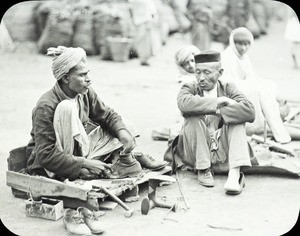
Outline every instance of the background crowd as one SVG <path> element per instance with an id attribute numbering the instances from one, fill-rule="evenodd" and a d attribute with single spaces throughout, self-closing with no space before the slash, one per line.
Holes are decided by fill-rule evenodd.
<path id="1" fill-rule="evenodd" d="M 61 45 L 75 47 L 80 46 L 90 55 L 100 55 L 103 60 L 110 60 L 125 61 L 129 58 L 139 57 L 142 65 L 148 65 L 148 59 L 152 56 L 156 55 L 167 42 L 169 36 L 175 33 L 180 33 L 189 41 L 201 50 L 211 47 L 212 42 L 219 42 L 224 49 L 228 44 L 229 36 L 232 29 L 243 26 L 248 28 L 256 39 L 268 33 L 269 19 L 275 16 L 279 21 L 285 16 L 284 9 L 275 1 L 259 0 L 139 0 L 58 0 L 56 1 L 30 1 L 15 5 L 6 12 L 2 20 L 2 35 L 0 51 L 13 51 L 18 42 L 31 42 L 31 49 L 42 54 L 46 53 L 47 48 Z M 8 37 L 4 39 L 4 29 Z M 13 42 L 8 45 L 5 40 Z"/>

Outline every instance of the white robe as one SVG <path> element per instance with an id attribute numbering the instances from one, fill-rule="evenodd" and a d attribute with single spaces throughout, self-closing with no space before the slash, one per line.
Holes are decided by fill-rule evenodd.
<path id="1" fill-rule="evenodd" d="M 253 70 L 251 61 L 246 53 L 242 56 L 238 53 L 233 40 L 233 36 L 236 30 L 233 30 L 230 36 L 230 45 L 221 53 L 222 65 L 224 72 L 221 80 L 235 83 L 238 89 L 245 94 L 255 107 L 256 117 L 254 123 L 246 123 L 246 131 L 248 135 L 257 134 L 262 134 L 264 130 L 264 121 L 266 120 L 271 130 L 276 141 L 282 143 L 286 143 L 292 140 L 280 116 L 279 105 L 276 99 L 276 92 L 277 88 L 276 84 L 272 81 L 260 78 Z M 253 43 L 253 39 L 251 40 L 250 47 Z"/>

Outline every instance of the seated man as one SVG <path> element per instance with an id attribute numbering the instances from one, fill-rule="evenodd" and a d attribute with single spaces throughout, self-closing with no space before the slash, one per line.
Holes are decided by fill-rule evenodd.
<path id="1" fill-rule="evenodd" d="M 195 69 L 196 82 L 187 83 L 182 86 L 177 98 L 178 106 L 185 118 L 185 122 L 181 131 L 181 136 L 183 147 L 183 151 L 182 162 L 193 167 L 197 171 L 199 183 L 204 186 L 210 187 L 214 186 L 214 180 L 211 171 L 211 164 L 228 161 L 229 167 L 229 171 L 228 178 L 224 187 L 227 194 L 236 194 L 240 193 L 242 189 L 243 175 L 240 171 L 240 166 L 251 166 L 247 140 L 245 132 L 245 122 L 253 122 L 255 116 L 254 107 L 241 92 L 239 92 L 233 84 L 220 82 L 219 79 L 223 72 L 220 60 L 220 53 L 209 50 L 201 53 L 195 56 L 196 70 Z"/>
<path id="2" fill-rule="evenodd" d="M 55 56 L 53 61 L 52 68 L 54 76 L 57 81 L 54 87 L 40 98 L 35 108 L 33 109 L 31 139 L 27 147 L 27 154 L 28 158 L 27 169 L 28 173 L 34 175 L 40 175 L 62 179 L 66 178 L 73 180 L 78 178 L 87 179 L 103 177 L 110 177 L 121 178 L 136 175 L 141 172 L 141 164 L 145 167 L 155 169 L 164 167 L 165 163 L 156 161 L 143 155 L 137 155 L 133 156 L 131 152 L 135 147 L 135 139 L 133 135 L 117 113 L 102 102 L 91 87 L 91 81 L 88 75 L 89 70 L 86 61 L 86 52 L 81 48 L 68 48 L 60 46 L 57 48 L 49 48 L 47 55 Z M 111 163 L 112 159 L 117 160 L 112 167 Z"/>

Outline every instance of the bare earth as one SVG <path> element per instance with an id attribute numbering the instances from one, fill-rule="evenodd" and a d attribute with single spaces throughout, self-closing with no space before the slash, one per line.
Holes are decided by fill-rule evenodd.
<path id="1" fill-rule="evenodd" d="M 136 210 L 131 218 L 124 218 L 124 209 L 118 206 L 112 211 L 107 211 L 102 220 L 106 235 L 213 235 L 280 235 L 289 231 L 297 221 L 299 210 L 300 180 L 288 177 L 265 175 L 246 175 L 246 187 L 242 194 L 237 196 L 228 196 L 224 193 L 223 186 L 226 180 L 225 176 L 215 176 L 216 184 L 215 188 L 206 188 L 199 185 L 196 180 L 196 175 L 190 172 L 180 172 L 180 177 L 186 197 L 191 207 L 188 211 L 170 212 L 169 217 L 176 220 L 162 220 L 168 210 L 159 208 L 152 209 L 146 217 L 140 213 L 140 201 L 128 204 Z M 150 67 L 141 67 L 137 58 L 124 63 L 101 61 L 98 56 L 89 57 L 90 75 L 93 80 L 93 86 L 105 103 L 112 107 L 122 115 L 134 123 L 140 132 L 141 136 L 138 140 L 138 149 L 158 159 L 162 159 L 167 143 L 163 141 L 152 141 L 151 136 L 152 129 L 161 126 L 169 126 L 175 123 L 178 113 L 175 99 L 178 87 L 176 83 L 177 71 L 174 62 L 174 54 L 176 49 L 187 41 L 180 35 L 174 35 L 169 40 L 159 56 L 152 58 Z M 16 54 L 1 55 L 0 62 L 0 105 L 0 141 L 1 145 L 0 154 L 0 209 L 1 219 L 8 229 L 19 235 L 69 235 L 63 226 L 62 218 L 56 222 L 26 217 L 24 200 L 13 197 L 10 188 L 6 186 L 7 157 L 11 149 L 27 144 L 31 127 L 31 112 L 38 98 L 55 83 L 51 70 L 51 58 L 41 55 L 30 53 L 25 49 Z M 288 45 L 283 36 L 285 23 L 273 20 L 267 35 L 256 40 L 250 54 L 257 73 L 266 78 L 276 81 L 279 86 L 279 94 L 287 99 L 300 100 L 299 88 L 300 82 L 300 70 L 292 70 L 292 62 L 288 50 Z M 168 186 L 160 187 L 158 196 L 166 196 L 168 201 L 175 202 L 180 195 L 177 183 Z M 147 186 L 141 186 L 140 199 L 147 195 Z"/>

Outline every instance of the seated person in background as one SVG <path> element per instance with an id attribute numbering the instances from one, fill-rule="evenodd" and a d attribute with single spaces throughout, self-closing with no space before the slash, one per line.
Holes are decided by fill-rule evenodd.
<path id="1" fill-rule="evenodd" d="M 179 136 L 183 145 L 183 155 L 180 160 L 186 165 L 192 167 L 197 171 L 199 184 L 209 187 L 214 187 L 214 180 L 211 171 L 211 164 L 228 162 L 229 166 L 228 178 L 224 186 L 226 193 L 231 194 L 237 194 L 241 192 L 243 187 L 244 176 L 240 171 L 240 166 L 251 166 L 248 148 L 247 137 L 245 131 L 245 122 L 253 122 L 255 117 L 254 107 L 250 101 L 240 92 L 236 88 L 234 84 L 219 81 L 224 69 L 221 68 L 220 53 L 208 49 L 195 56 L 195 73 L 196 81 L 184 84 L 179 93 L 177 99 L 178 106 L 185 120 L 183 127 Z"/>
<path id="2" fill-rule="evenodd" d="M 179 89 L 180 89 L 183 83 L 195 81 L 195 66 L 194 55 L 199 54 L 200 50 L 195 46 L 191 45 L 187 45 L 182 47 L 175 53 L 175 63 L 177 68 L 179 72 L 179 77 L 178 75 L 177 81 L 179 85 Z M 155 140 L 167 140 L 176 136 L 177 136 L 182 126 L 184 121 L 181 115 L 182 114 L 178 114 L 178 118 L 175 124 L 169 127 L 161 127 L 153 130 L 152 133 L 152 138 Z"/>
<path id="3" fill-rule="evenodd" d="M 91 80 L 88 75 L 89 70 L 86 60 L 86 52 L 81 48 L 68 48 L 60 46 L 57 48 L 49 48 L 47 55 L 54 56 L 52 67 L 54 76 L 57 81 L 53 88 L 44 94 L 39 100 L 33 110 L 32 117 L 32 129 L 31 134 L 32 138 L 27 147 L 27 154 L 28 158 L 27 169 L 29 174 L 73 180 L 78 178 L 89 179 L 103 177 L 110 178 L 120 178 L 137 175 L 141 172 L 141 163 L 145 167 L 156 168 L 163 167 L 166 163 L 149 160 L 143 155 L 132 156 L 132 151 L 136 145 L 134 135 L 123 122 L 121 117 L 112 109 L 105 105 L 100 99 L 91 87 Z M 112 159 L 118 160 L 113 167 L 111 163 Z"/>
<path id="4" fill-rule="evenodd" d="M 255 120 L 252 124 L 246 123 L 246 129 L 247 135 L 258 134 L 263 134 L 264 130 L 264 122 L 266 120 L 271 130 L 275 140 L 280 143 L 287 143 L 291 141 L 291 137 L 287 129 L 284 125 L 280 113 L 279 104 L 276 98 L 277 94 L 277 86 L 273 81 L 260 78 L 253 70 L 251 61 L 247 54 L 248 50 L 252 45 L 254 40 L 251 32 L 246 28 L 240 27 L 232 30 L 229 40 L 229 46 L 221 53 L 222 61 L 222 66 L 224 70 L 224 73 L 221 79 L 222 80 L 235 83 L 238 89 L 245 94 L 254 105 L 256 115 Z"/>
<path id="5" fill-rule="evenodd" d="M 175 54 L 175 62 L 179 72 L 179 76 L 178 80 L 177 80 L 180 85 L 180 88 L 183 83 L 195 81 L 195 65 L 194 56 L 200 53 L 200 51 L 196 46 L 190 45 L 186 45 L 178 50 Z"/>

